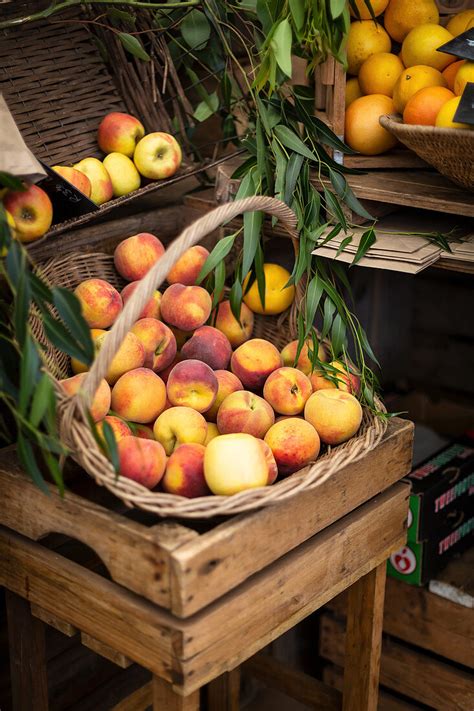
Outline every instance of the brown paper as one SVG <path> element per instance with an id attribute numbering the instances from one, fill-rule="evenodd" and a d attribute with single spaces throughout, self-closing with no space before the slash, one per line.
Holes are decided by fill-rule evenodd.
<path id="1" fill-rule="evenodd" d="M 26 145 L 17 126 L 2 94 L 0 94 L 0 171 L 8 173 L 33 183 L 37 182 L 46 176 L 46 173 L 37 159 Z"/>

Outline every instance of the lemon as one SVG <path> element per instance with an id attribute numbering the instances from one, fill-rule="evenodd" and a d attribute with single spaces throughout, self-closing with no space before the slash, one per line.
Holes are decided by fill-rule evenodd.
<path id="1" fill-rule="evenodd" d="M 462 97 L 458 96 L 447 101 L 441 108 L 437 116 L 435 126 L 439 127 L 461 129 L 473 129 L 469 124 L 454 122 L 453 119 Z"/>
<path id="2" fill-rule="evenodd" d="M 295 297 L 295 287 L 292 285 L 284 288 L 290 278 L 290 273 L 284 268 L 279 265 L 271 263 L 266 263 L 263 268 L 265 277 L 265 305 L 263 307 L 258 290 L 257 280 L 255 279 L 248 290 L 246 290 L 250 277 L 249 273 L 244 281 L 243 286 L 244 295 L 243 300 L 246 305 L 255 313 L 267 315 L 275 315 L 283 312 L 291 305 Z"/>
<path id="3" fill-rule="evenodd" d="M 454 93 L 459 96 L 462 95 L 464 90 L 467 83 L 474 83 L 474 61 L 467 61 L 459 68 L 454 81 Z"/>
<path id="4" fill-rule="evenodd" d="M 347 52 L 348 74 L 357 75 L 362 64 L 369 56 L 378 52 L 390 52 L 391 46 L 391 40 L 384 28 L 378 23 L 371 20 L 352 21 L 349 30 L 347 44 Z"/>
<path id="5" fill-rule="evenodd" d="M 398 78 L 404 69 L 402 61 L 394 54 L 382 52 L 372 55 L 364 61 L 360 69 L 358 78 L 361 89 L 364 94 L 382 94 L 391 97 Z"/>
<path id="6" fill-rule="evenodd" d="M 402 60 L 406 67 L 423 64 L 430 66 L 441 71 L 449 64 L 455 60 L 455 57 L 446 53 L 437 51 L 438 48 L 454 38 L 445 28 L 435 24 L 429 23 L 418 26 L 411 30 L 405 38 L 402 45 Z"/>

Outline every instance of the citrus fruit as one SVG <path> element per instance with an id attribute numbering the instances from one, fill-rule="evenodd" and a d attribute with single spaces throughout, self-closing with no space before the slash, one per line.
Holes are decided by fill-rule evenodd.
<path id="1" fill-rule="evenodd" d="M 441 73 L 437 70 L 429 66 L 421 65 L 417 65 L 408 68 L 401 73 L 395 85 L 393 93 L 393 98 L 396 111 L 402 114 L 408 100 L 418 91 L 423 88 L 430 86 L 446 86 L 446 82 Z"/>
<path id="2" fill-rule="evenodd" d="M 382 26 L 378 23 L 371 20 L 352 21 L 349 29 L 347 43 L 347 51 L 348 73 L 353 75 L 357 75 L 361 65 L 369 56 L 378 52 L 390 52 L 391 46 L 390 38 Z"/>
<path id="3" fill-rule="evenodd" d="M 459 69 L 456 75 L 454 83 L 454 93 L 459 96 L 461 96 L 464 90 L 467 83 L 474 83 L 474 61 L 466 61 Z"/>
<path id="4" fill-rule="evenodd" d="M 246 289 L 250 279 L 250 273 L 245 279 L 243 285 L 244 296 L 242 301 L 255 313 L 269 315 L 273 315 L 281 313 L 287 309 L 293 301 L 295 296 L 295 286 L 285 287 L 290 278 L 290 274 L 286 269 L 279 265 L 271 263 L 266 263 L 263 268 L 265 279 L 265 306 L 262 305 L 258 290 L 257 279 L 253 281 L 247 292 Z"/>
<path id="5" fill-rule="evenodd" d="M 384 52 L 380 52 L 372 55 L 365 60 L 360 68 L 358 77 L 360 88 L 364 94 L 383 94 L 391 97 L 396 81 L 404 69 L 404 66 L 400 59 L 394 54 Z"/>
<path id="6" fill-rule="evenodd" d="M 410 31 L 403 41 L 402 48 L 402 58 L 406 67 L 422 64 L 431 66 L 441 71 L 449 64 L 455 60 L 454 56 L 441 52 L 436 49 L 454 38 L 445 28 L 435 24 L 427 23 L 416 27 Z"/>
<path id="7" fill-rule="evenodd" d="M 457 73 L 460 68 L 465 62 L 467 60 L 459 60 L 450 64 L 443 70 L 442 74 L 447 84 L 448 88 L 452 91 L 454 91 L 454 83 Z"/>
<path id="8" fill-rule="evenodd" d="M 345 141 L 350 147 L 364 155 L 378 155 L 392 148 L 398 142 L 389 132 L 380 125 L 379 120 L 380 115 L 394 113 L 393 99 L 380 93 L 361 97 L 352 102 L 346 111 L 345 118 Z"/>
<path id="9" fill-rule="evenodd" d="M 434 0 L 391 0 L 384 16 L 384 25 L 391 38 L 401 43 L 411 30 L 415 27 L 422 24 L 439 22 L 439 12 Z"/>
<path id="10" fill-rule="evenodd" d="M 472 27 L 474 27 L 474 9 L 470 9 L 461 12 L 453 16 L 446 25 L 446 29 L 455 37 L 461 34 Z"/>
<path id="11" fill-rule="evenodd" d="M 453 92 L 446 88 L 436 86 L 434 87 L 426 87 L 418 91 L 408 100 L 403 113 L 403 119 L 405 123 L 417 125 L 429 125 L 434 126 L 440 109 L 446 102 L 454 97 Z"/>
<path id="12" fill-rule="evenodd" d="M 359 82 L 357 77 L 353 77 L 346 80 L 345 93 L 345 109 L 356 99 L 362 96 L 363 94 L 360 87 Z"/>
<path id="13" fill-rule="evenodd" d="M 453 119 L 459 105 L 461 99 L 460 95 L 455 97 L 446 102 L 441 108 L 437 116 L 435 124 L 437 127 L 463 129 L 469 129 L 473 128 L 469 124 L 454 122 Z"/>
<path id="14" fill-rule="evenodd" d="M 351 6 L 350 11 L 351 16 L 363 20 L 368 20 L 372 18 L 372 16 L 368 8 L 365 0 L 354 0 L 354 4 L 358 9 L 358 16 Z M 389 0 L 371 0 L 370 4 L 374 15 L 376 17 L 383 13 L 389 3 Z"/>

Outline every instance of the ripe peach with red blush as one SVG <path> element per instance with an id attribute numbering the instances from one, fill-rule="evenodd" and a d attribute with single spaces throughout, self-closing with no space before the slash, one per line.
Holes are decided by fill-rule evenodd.
<path id="1" fill-rule="evenodd" d="M 164 321 L 168 324 L 186 332 L 192 331 L 204 325 L 208 319 L 211 311 L 212 301 L 208 292 L 203 288 L 199 286 L 185 286 L 181 284 L 173 284 L 167 288 L 163 294 L 161 302 L 161 314 Z"/>
<path id="2" fill-rule="evenodd" d="M 117 443 L 117 447 L 119 459 L 119 469 L 120 475 L 135 481 L 149 489 L 153 489 L 161 480 L 165 471 L 166 463 L 166 455 L 163 446 L 155 440 L 145 439 L 133 436 L 126 436 Z"/>
<path id="3" fill-rule="evenodd" d="M 148 368 L 141 367 L 136 369 L 128 371 L 119 378 L 112 389 L 112 410 L 125 419 L 144 424 L 156 419 L 163 410 L 166 402 L 166 386 L 158 375 Z"/>
<path id="4" fill-rule="evenodd" d="M 112 386 L 124 373 L 137 368 L 143 367 L 145 362 L 145 350 L 142 344 L 135 334 L 128 332 L 125 337 L 114 356 L 105 377 Z M 108 331 L 103 334 L 98 336 L 94 342 L 97 353 L 101 349 L 108 335 Z"/>
<path id="5" fill-rule="evenodd" d="M 215 370 L 214 373 L 218 382 L 218 389 L 215 401 L 209 410 L 206 411 L 205 416 L 208 421 L 214 421 L 216 420 L 219 407 L 227 396 L 234 392 L 244 390 L 243 386 L 239 379 L 232 372 L 225 370 Z"/>
<path id="6" fill-rule="evenodd" d="M 311 339 L 308 339 L 303 345 L 295 366 L 295 362 L 298 346 L 298 341 L 296 340 L 292 341 L 285 346 L 281 352 L 282 359 L 285 366 L 295 367 L 306 375 L 309 375 L 313 370 L 312 363 L 309 352 L 313 350 L 313 344 Z M 324 348 L 322 344 L 319 344 L 318 349 L 318 356 L 319 360 L 324 362 L 328 359 Z"/>
<path id="7" fill-rule="evenodd" d="M 231 370 L 240 380 L 244 386 L 250 390 L 258 390 L 262 388 L 269 375 L 275 370 L 282 366 L 282 359 L 279 352 L 275 346 L 268 341 L 259 338 L 255 338 L 244 343 L 235 350 L 231 358 Z"/>
<path id="8" fill-rule="evenodd" d="M 284 474 L 289 474 L 299 470 L 317 458 L 320 448 L 320 439 L 316 430 L 310 423 L 301 418 L 287 417 L 276 422 L 268 431 L 265 436 L 265 441 L 269 446 L 275 458 L 279 473 Z"/>
<path id="9" fill-rule="evenodd" d="M 153 428 L 153 432 L 156 440 L 162 444 L 168 456 L 180 445 L 186 443 L 193 443 L 204 444 L 207 433 L 207 424 L 202 414 L 189 407 L 172 407 L 163 411 L 156 420 Z"/>
<path id="10" fill-rule="evenodd" d="M 305 405 L 304 417 L 317 431 L 322 442 L 331 445 L 337 445 L 350 439 L 359 429 L 363 416 L 361 405 L 355 397 L 347 392 L 335 389 L 323 389 L 312 394 Z"/>
<path id="11" fill-rule="evenodd" d="M 185 285 L 194 285 L 201 270 L 210 252 L 199 244 L 190 248 L 179 258 L 171 269 L 167 276 L 167 282 L 170 284 L 179 283 Z"/>
<path id="12" fill-rule="evenodd" d="M 191 337 L 183 346 L 181 350 L 181 354 L 183 359 L 193 358 L 202 361 L 214 370 L 222 370 L 226 369 L 229 363 L 232 352 L 231 346 L 226 336 L 219 330 L 211 326 L 202 326 L 195 331 Z"/>
<path id="13" fill-rule="evenodd" d="M 232 348 L 237 348 L 245 342 L 249 340 L 252 334 L 254 323 L 254 317 L 253 313 L 246 304 L 242 302 L 240 312 L 240 322 L 237 320 L 232 312 L 229 301 L 222 301 L 218 307 L 214 326 L 227 336 Z"/>
<path id="14" fill-rule="evenodd" d="M 122 241 L 116 248 L 114 254 L 114 263 L 117 270 L 124 279 L 131 282 L 141 280 L 145 275 L 161 257 L 164 253 L 165 249 L 161 241 L 155 236 L 149 233 L 139 233 Z"/>
<path id="15" fill-rule="evenodd" d="M 204 477 L 204 462 L 205 446 L 195 443 L 181 444 L 170 456 L 162 482 L 163 489 L 169 493 L 182 496 L 189 498 L 194 498 L 211 494 Z"/>
<path id="16" fill-rule="evenodd" d="M 288 367 L 281 367 L 270 374 L 265 383 L 263 390 L 263 395 L 265 399 L 273 408 L 278 413 L 284 415 L 296 415 L 302 412 L 306 402 L 312 393 L 312 387 L 309 378 L 302 372 L 296 368 Z"/>
<path id="17" fill-rule="evenodd" d="M 274 412 L 271 406 L 262 398 L 254 393 L 243 390 L 234 392 L 227 396 L 222 403 L 218 411 L 217 418 L 217 427 L 222 434 L 236 433 L 241 432 L 252 435 L 258 438 L 263 438 L 268 430 L 274 424 Z"/>
<path id="18" fill-rule="evenodd" d="M 173 361 L 177 352 L 176 341 L 172 332 L 166 324 L 153 318 L 144 318 L 137 321 L 130 331 L 139 339 L 143 346 L 145 351 L 145 360 L 144 365 L 158 372 L 168 367 Z"/>
<path id="19" fill-rule="evenodd" d="M 104 427 L 104 423 L 107 423 L 110 427 L 113 433 L 116 442 L 117 442 L 124 437 L 132 435 L 132 431 L 126 422 L 120 418 L 112 415 L 107 415 L 103 420 L 97 423 L 97 430 L 100 437 L 105 440 L 103 431 Z"/>
<path id="20" fill-rule="evenodd" d="M 151 318 L 160 319 L 160 313 L 161 295 L 160 291 L 156 290 L 150 300 L 148 301 L 140 315 L 139 319 L 146 318 Z M 130 298 L 140 281 L 134 281 L 126 285 L 121 293 L 124 306 Z"/>
<path id="21" fill-rule="evenodd" d="M 108 282 L 104 280 L 96 278 L 91 278 L 80 283 L 73 292 L 80 302 L 82 314 L 90 328 L 106 329 L 112 325 L 120 313 L 123 306 L 122 299 L 118 291 Z"/>
<path id="22" fill-rule="evenodd" d="M 104 419 L 110 409 L 111 401 L 111 390 L 106 380 L 102 380 L 92 400 L 90 411 L 91 416 L 95 423 Z M 87 373 L 81 373 L 61 381 L 61 385 L 66 394 L 73 396 L 80 392 L 83 386 L 85 378 L 87 377 Z"/>
<path id="23" fill-rule="evenodd" d="M 205 412 L 211 407 L 215 400 L 218 389 L 218 381 L 212 369 L 207 365 L 201 361 L 190 359 L 178 363 L 169 374 L 167 382 L 167 392 L 170 402 L 175 406 L 179 406 L 190 407 L 201 413 Z"/>

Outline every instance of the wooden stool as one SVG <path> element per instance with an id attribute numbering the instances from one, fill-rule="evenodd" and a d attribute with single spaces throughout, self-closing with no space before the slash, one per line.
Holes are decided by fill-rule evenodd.
<path id="1" fill-rule="evenodd" d="M 412 424 L 393 418 L 382 442 L 362 460 L 344 468 L 316 489 L 297 495 L 288 501 L 253 513 L 201 525 L 181 525 L 164 522 L 148 526 L 72 492 L 61 498 L 52 486 L 50 496 L 42 495 L 22 473 L 11 450 L 0 455 L 0 486 L 4 503 L 0 513 L 0 583 L 10 591 L 7 596 L 14 711 L 45 711 L 48 707 L 44 645 L 44 624 L 52 624 L 67 634 L 79 631 L 84 644 L 123 667 L 134 661 L 151 672 L 153 681 L 117 706 L 116 711 L 145 709 L 152 702 L 156 711 L 194 711 L 199 709 L 199 689 L 210 682 L 208 696 L 210 711 L 238 710 L 238 666 L 247 661 L 248 668 L 260 678 L 276 676 L 295 697 L 324 709 L 376 711 L 377 701 L 386 558 L 405 541 L 409 488 L 398 481 L 411 469 Z M 306 675 L 288 670 L 285 678 L 275 661 L 255 653 L 347 588 L 349 597 L 343 694 Z M 111 580 L 47 548 L 39 539 L 52 532 L 64 533 L 89 545 L 106 564 Z"/>

